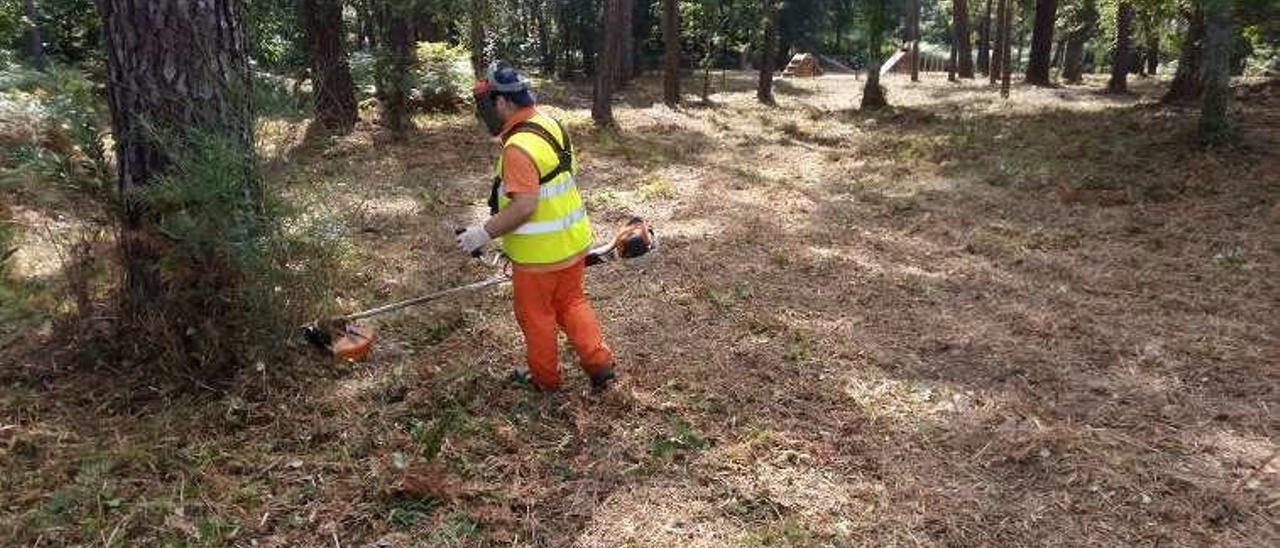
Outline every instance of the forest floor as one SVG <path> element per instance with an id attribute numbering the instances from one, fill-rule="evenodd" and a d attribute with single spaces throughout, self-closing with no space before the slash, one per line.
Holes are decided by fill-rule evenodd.
<path id="1" fill-rule="evenodd" d="M 863 81 L 847 76 L 778 81 L 779 108 L 756 105 L 751 74 L 729 73 L 711 105 L 655 106 L 661 83 L 643 78 L 618 98 L 619 132 L 591 129 L 588 86 L 548 85 L 541 98 L 572 132 L 582 155 L 582 184 L 601 240 L 633 212 L 649 218 L 660 235 L 661 252 L 646 261 L 591 270 L 588 289 L 618 359 L 620 382 L 607 395 L 593 396 L 566 354 L 566 390 L 537 394 L 505 381 L 523 354 L 506 287 L 377 320 L 381 339 L 368 362 L 336 365 L 308 355 L 287 376 L 264 370 L 230 393 L 144 396 L 116 384 L 110 371 L 50 373 L 56 352 L 10 352 L 0 378 L 0 537 L 5 545 L 468 546 L 1276 546 L 1280 540 L 1280 91 L 1274 82 L 1241 87 L 1237 104 L 1247 147 L 1208 153 L 1191 144 L 1196 111 L 1154 105 L 1164 82 L 1134 79 L 1134 96 L 1101 96 L 1102 81 L 1058 89 L 1017 88 L 1008 102 L 980 83 L 886 81 L 894 112 L 868 116 L 855 110 Z M 451 229 L 482 218 L 494 148 L 468 114 L 423 116 L 408 141 L 393 143 L 366 122 L 350 137 L 308 137 L 304 120 L 266 120 L 260 130 L 269 181 L 297 199 L 321 199 L 340 211 L 354 242 L 351 279 L 340 291 L 349 309 L 482 278 L 487 270 L 453 250 Z"/>

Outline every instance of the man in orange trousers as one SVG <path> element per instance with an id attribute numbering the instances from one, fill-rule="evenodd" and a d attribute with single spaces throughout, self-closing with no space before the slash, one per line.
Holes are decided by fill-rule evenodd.
<path id="1" fill-rule="evenodd" d="M 474 89 L 478 117 L 502 145 L 489 202 L 491 215 L 485 223 L 470 227 L 456 236 L 459 250 L 470 255 L 495 238 L 501 238 L 503 251 L 512 260 L 515 315 L 525 338 L 528 370 L 518 369 L 515 376 L 543 390 L 556 390 L 561 386 L 557 331 L 564 330 L 595 390 L 604 390 L 614 378 L 612 352 L 604 341 L 601 329 L 584 292 L 585 256 L 594 238 L 575 179 L 577 165 L 569 135 L 557 121 L 537 111 L 529 81 L 511 67 L 495 63 Z"/>

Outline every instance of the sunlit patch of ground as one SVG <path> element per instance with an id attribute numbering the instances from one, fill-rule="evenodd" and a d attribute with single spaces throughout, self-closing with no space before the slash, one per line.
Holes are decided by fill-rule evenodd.
<path id="1" fill-rule="evenodd" d="M 510 385 L 504 376 L 523 356 L 505 287 L 371 321 L 382 337 L 370 362 L 336 366 L 316 359 L 286 382 L 231 395 L 149 402 L 76 378 L 37 382 L 18 378 L 1 393 L 0 464 L 8 470 L 0 490 L 16 494 L 0 518 L 0 530 L 21 542 L 155 544 L 181 541 L 221 545 L 626 546 L 1065 545 L 1258 546 L 1275 544 L 1280 483 L 1276 309 L 1280 265 L 1277 247 L 1280 97 L 1274 85 L 1242 90 L 1238 107 L 1250 148 L 1209 154 L 1190 144 L 1194 112 L 1154 106 L 1162 81 L 1133 79 L 1134 96 L 1104 96 L 1095 77 L 1086 86 L 1038 89 L 1017 85 L 1006 102 L 982 81 L 954 84 L 935 74 L 914 85 L 896 76 L 886 80 L 894 112 L 857 113 L 862 81 L 846 75 L 780 82 L 777 110 L 755 104 L 753 74 L 716 75 L 714 104 L 662 108 L 656 79 L 639 80 L 619 96 L 617 131 L 591 128 L 588 86 L 558 84 L 542 90 L 581 148 L 582 183 L 600 240 L 631 212 L 648 216 L 660 233 L 661 252 L 646 263 L 593 270 L 588 285 L 623 374 L 614 392 L 592 397 L 566 355 L 566 393 L 542 396 Z M 467 114 L 418 117 L 419 131 L 396 143 L 365 122 L 350 137 L 307 136 L 305 122 L 263 122 L 265 172 L 295 203 L 318 203 L 337 212 L 353 244 L 353 283 L 338 290 L 343 308 L 352 309 L 479 279 L 491 272 L 452 249 L 452 229 L 482 219 L 494 147 Z"/>

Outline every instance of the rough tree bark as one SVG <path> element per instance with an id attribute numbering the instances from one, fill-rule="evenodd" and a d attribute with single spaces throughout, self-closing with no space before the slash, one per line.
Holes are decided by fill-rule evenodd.
<path id="1" fill-rule="evenodd" d="M 1203 9 L 1196 7 L 1184 13 L 1184 17 L 1187 21 L 1187 29 L 1174 78 L 1168 90 L 1160 100 L 1164 103 L 1190 102 L 1199 99 L 1202 93 L 1201 70 L 1202 47 L 1205 31 Z"/>
<path id="2" fill-rule="evenodd" d="M 1202 142 L 1213 145 L 1228 144 L 1236 140 L 1237 135 L 1229 113 L 1231 95 L 1230 82 L 1232 0 L 1203 0 L 1204 26 L 1203 54 L 1201 72 L 1203 91 L 1203 100 L 1198 130 Z"/>
<path id="3" fill-rule="evenodd" d="M 663 0 L 664 73 L 664 103 L 668 106 L 674 108 L 679 105 L 680 91 L 680 52 L 678 0 Z"/>
<path id="4" fill-rule="evenodd" d="M 757 91 L 757 99 L 762 103 L 768 105 L 775 105 L 776 103 L 773 93 L 774 58 L 777 50 L 777 30 L 778 10 L 774 0 L 763 0 L 762 10 L 764 14 L 763 33 L 763 43 L 760 53 L 760 62 Z"/>
<path id="5" fill-rule="evenodd" d="M 26 13 L 31 25 L 29 32 L 29 41 L 30 53 L 33 65 L 37 70 L 42 72 L 46 70 L 47 66 L 47 57 L 40 20 L 39 11 L 34 0 L 26 0 L 25 5 Z"/>
<path id="6" fill-rule="evenodd" d="M 125 267 L 124 303 L 126 314 L 139 317 L 162 300 L 167 288 L 158 261 L 163 256 L 166 239 L 160 234 L 155 219 L 139 196 L 141 190 L 157 182 L 171 165 L 162 135 L 179 137 L 193 131 L 217 137 L 243 152 L 244 165 L 226 168 L 243 172 L 245 209 L 256 212 L 261 206 L 261 191 L 252 165 L 254 157 L 248 59 L 240 0 L 213 0 L 197 3 L 180 0 L 100 0 L 97 4 L 102 23 L 107 62 L 107 99 L 111 112 L 119 180 L 118 186 L 124 209 L 119 243 Z"/>
<path id="7" fill-rule="evenodd" d="M 989 75 L 991 64 L 990 46 L 992 23 L 992 0 L 987 0 L 984 17 L 978 28 L 979 39 L 977 59 L 977 71 L 985 75 Z"/>
<path id="8" fill-rule="evenodd" d="M 386 28 L 386 35 L 383 41 L 386 47 L 387 65 L 386 73 L 382 75 L 382 121 L 396 139 L 400 139 L 409 128 L 410 124 L 408 108 L 409 76 L 412 60 L 411 39 L 408 17 L 393 3 L 387 7 Z"/>
<path id="9" fill-rule="evenodd" d="M 1119 0 L 1116 9 L 1116 32 L 1111 75 L 1107 88 L 1109 93 L 1127 93 L 1127 77 L 1129 72 L 1132 55 L 1132 25 L 1134 14 L 1130 0 Z"/>
<path id="10" fill-rule="evenodd" d="M 972 54 L 969 19 L 967 8 L 967 0 L 953 0 L 953 22 L 956 41 L 957 56 L 958 60 L 957 68 L 960 78 L 975 78 Z"/>
<path id="11" fill-rule="evenodd" d="M 305 0 L 303 7 L 304 25 L 308 34 L 310 49 L 310 64 L 312 73 L 315 123 L 327 129 L 342 132 L 351 131 L 357 117 L 357 105 L 354 93 L 354 86 L 344 46 L 344 33 L 342 17 L 342 4 L 340 0 Z"/>
<path id="12" fill-rule="evenodd" d="M 623 22 L 622 17 L 623 0 L 604 0 L 603 18 L 604 44 L 596 64 L 596 75 L 593 96 L 592 118 L 597 126 L 612 126 L 614 122 L 612 111 L 612 93 L 620 58 Z"/>
<path id="13" fill-rule="evenodd" d="M 1050 74 L 1052 55 L 1053 33 L 1055 24 L 1057 5 L 1057 0 L 1036 0 L 1035 13 L 1030 57 L 1025 79 L 1027 83 L 1040 86 L 1051 86 Z"/>

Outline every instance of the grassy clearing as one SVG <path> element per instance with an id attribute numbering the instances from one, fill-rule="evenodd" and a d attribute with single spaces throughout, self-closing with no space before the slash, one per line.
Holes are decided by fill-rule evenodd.
<path id="1" fill-rule="evenodd" d="M 646 265 L 593 271 L 589 285 L 624 375 L 616 392 L 587 397 L 583 375 L 566 370 L 567 392 L 553 397 L 522 391 L 504 380 L 523 352 L 505 288 L 378 320 L 382 340 L 370 363 L 334 366 L 300 354 L 298 364 L 269 364 L 230 393 L 176 395 L 121 383 L 129 364 L 109 364 L 95 372 L 66 372 L 40 341 L 0 348 L 0 466 L 13 472 L 0 477 L 0 536 L 22 545 L 257 545 L 544 546 L 1120 545 L 1251 546 L 1275 544 L 1279 489 L 1275 295 L 1280 294 L 1276 229 L 1280 216 L 1280 97 L 1274 85 L 1252 89 L 1239 104 L 1249 148 L 1210 155 L 1187 144 L 1192 114 L 1149 104 L 1160 83 L 1138 80 L 1136 96 L 1118 99 L 1096 94 L 1101 84 L 1048 90 L 1018 88 L 1008 104 L 977 83 L 887 81 L 896 110 L 868 117 L 851 110 L 860 87 L 837 75 L 780 87 L 780 109 L 755 105 L 750 74 L 730 74 L 712 106 L 656 108 L 658 82 L 642 79 L 622 96 L 619 133 L 593 132 L 585 122 L 588 88 L 558 85 L 542 94 L 568 122 L 583 155 L 583 184 L 599 236 L 633 211 L 651 218 L 662 234 L 662 254 Z M 352 244 L 333 292 L 343 308 L 422 293 L 488 274 L 452 250 L 452 228 L 481 218 L 492 147 L 467 115 L 431 115 L 407 143 L 393 143 L 368 124 L 347 137 L 309 140 L 304 123 L 286 118 L 263 122 L 267 176 L 298 204 L 331 207 Z"/>

